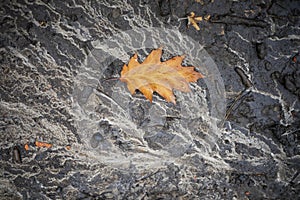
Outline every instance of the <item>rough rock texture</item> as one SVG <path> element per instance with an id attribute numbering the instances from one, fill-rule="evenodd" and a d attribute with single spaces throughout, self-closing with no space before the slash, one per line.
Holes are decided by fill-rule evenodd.
<path id="1" fill-rule="evenodd" d="M 296 199 L 300 194 L 300 142 L 300 102 L 300 5 L 299 1 L 284 1 L 258 0 L 254 1 L 206 0 L 150 0 L 69 1 L 17 1 L 2 1 L 0 7 L 0 145 L 0 199 Z M 154 47 L 166 46 L 163 60 L 186 52 L 187 58 L 186 65 L 200 63 L 198 70 L 207 70 L 206 79 L 191 85 L 192 95 L 175 92 L 177 100 L 176 106 L 167 103 L 156 94 L 152 105 L 138 93 L 132 97 L 120 81 L 104 79 L 119 76 L 121 68 L 137 50 L 142 60 Z M 222 94 L 222 81 L 224 81 L 228 112 L 220 117 L 213 112 L 216 107 L 214 94 Z M 211 17 L 199 23 L 200 31 L 196 31 L 193 27 L 187 28 L 187 14 L 193 11 L 198 16 Z M 213 60 L 221 76 L 209 72 L 208 59 Z M 39 148 L 35 146 L 35 140 L 53 144 L 52 148 Z M 29 150 L 25 150 L 25 144 L 29 144 Z M 225 98 L 220 95 L 220 101 Z"/>

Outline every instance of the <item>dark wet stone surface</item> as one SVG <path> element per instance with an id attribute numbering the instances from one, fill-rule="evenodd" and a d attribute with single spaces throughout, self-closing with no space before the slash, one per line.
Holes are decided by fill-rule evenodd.
<path id="1" fill-rule="evenodd" d="M 0 142 L 0 199 L 298 199 L 300 188 L 299 161 L 300 151 L 300 102 L 300 47 L 300 3 L 296 1 L 222 1 L 203 0 L 198 1 L 144 0 L 127 2 L 115 0 L 94 2 L 78 1 L 8 1 L 0 3 Z M 106 60 L 101 64 L 109 66 L 97 80 L 95 87 L 75 88 L 78 75 L 82 75 L 82 69 L 88 70 L 87 61 L 96 48 L 105 44 L 106 39 L 115 34 L 135 28 L 138 33 L 140 27 L 163 27 L 176 29 L 193 39 L 204 47 L 216 64 L 225 84 L 228 114 L 223 119 L 225 125 L 217 130 L 211 128 L 210 120 L 205 113 L 198 114 L 194 103 L 185 104 L 185 98 L 176 93 L 179 103 L 175 106 L 166 103 L 156 93 L 152 104 L 148 103 L 139 92 L 133 97 L 127 92 L 119 96 L 121 86 L 116 82 L 99 80 L 118 76 L 124 63 L 135 52 L 129 49 L 125 55 L 121 54 L 111 62 Z M 187 19 L 183 19 L 192 11 L 198 16 L 210 15 L 210 19 L 199 22 L 200 31 L 196 31 L 193 27 L 187 28 Z M 76 97 L 81 100 L 80 105 L 86 105 L 83 113 L 74 113 Z M 42 141 L 53 144 L 52 148 L 37 148 L 34 141 Z M 146 47 L 138 51 L 141 61 L 153 48 Z M 189 100 L 203 102 L 204 91 L 197 89 L 198 97 Z M 96 123 L 82 120 L 80 125 L 76 124 L 76 119 L 86 115 Z M 182 118 L 183 112 L 195 111 L 193 117 Z M 163 60 L 176 55 L 165 49 Z M 118 118 L 113 114 L 123 110 L 128 116 Z M 27 152 L 23 147 L 26 143 L 31 147 Z M 91 82 L 93 76 L 86 76 Z M 203 88 L 199 80 L 198 87 Z"/>

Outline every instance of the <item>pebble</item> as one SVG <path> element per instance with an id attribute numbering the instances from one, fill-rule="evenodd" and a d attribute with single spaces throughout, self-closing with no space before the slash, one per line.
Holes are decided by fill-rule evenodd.
<path id="1" fill-rule="evenodd" d="M 256 49 L 258 58 L 263 59 L 264 59 L 267 54 L 267 48 L 265 44 L 266 43 L 257 43 L 256 45 Z"/>
<path id="2" fill-rule="evenodd" d="M 21 153 L 18 147 L 16 145 L 13 149 L 13 158 L 14 162 L 18 163 L 22 163 Z"/>
<path id="3" fill-rule="evenodd" d="M 90 142 L 92 148 L 96 148 L 98 147 L 100 142 L 104 140 L 103 135 L 102 137 L 101 133 L 98 132 L 94 134 L 91 139 Z"/>

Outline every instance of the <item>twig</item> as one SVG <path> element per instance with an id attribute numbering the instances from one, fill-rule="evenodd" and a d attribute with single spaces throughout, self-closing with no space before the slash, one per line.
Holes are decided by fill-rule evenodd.
<path id="1" fill-rule="evenodd" d="M 237 96 L 238 97 L 235 97 L 234 101 L 228 109 L 227 109 L 225 117 L 222 122 L 221 127 L 223 127 L 225 122 L 228 118 L 232 111 L 233 111 L 234 107 L 242 97 L 244 97 L 250 93 L 252 91 L 248 89 L 251 89 L 252 87 L 250 88 L 247 88 L 240 92 Z"/>

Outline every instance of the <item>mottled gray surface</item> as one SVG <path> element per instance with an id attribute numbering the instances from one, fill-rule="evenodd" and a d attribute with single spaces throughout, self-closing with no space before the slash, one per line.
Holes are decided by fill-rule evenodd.
<path id="1" fill-rule="evenodd" d="M 0 199 L 296 199 L 299 195 L 300 146 L 299 142 L 300 128 L 299 100 L 300 96 L 300 32 L 300 5 L 298 1 L 220 1 L 162 0 L 154 1 L 140 0 L 115 1 L 2 1 L 0 8 L 1 44 L 0 125 Z M 175 92 L 177 100 L 176 106 L 166 102 L 156 94 L 152 104 L 139 93 L 131 96 L 122 82 L 104 79 L 118 76 L 124 63 L 137 51 L 141 60 L 154 48 L 164 46 L 163 60 L 186 53 L 185 65 L 194 65 L 207 76 L 191 86 L 193 92 L 189 94 Z M 193 27 L 187 28 L 187 14 L 192 11 L 198 16 L 211 16 L 209 20 L 200 22 L 201 31 L 196 31 Z M 53 144 L 52 148 L 35 148 L 34 141 L 42 141 Z M 227 116 L 222 110 L 225 98 L 221 87 L 224 80 L 227 102 Z M 31 150 L 25 151 L 24 144 L 29 144 Z M 71 146 L 70 150 L 66 149 L 67 144 Z M 214 97 L 219 95 L 219 101 Z"/>

